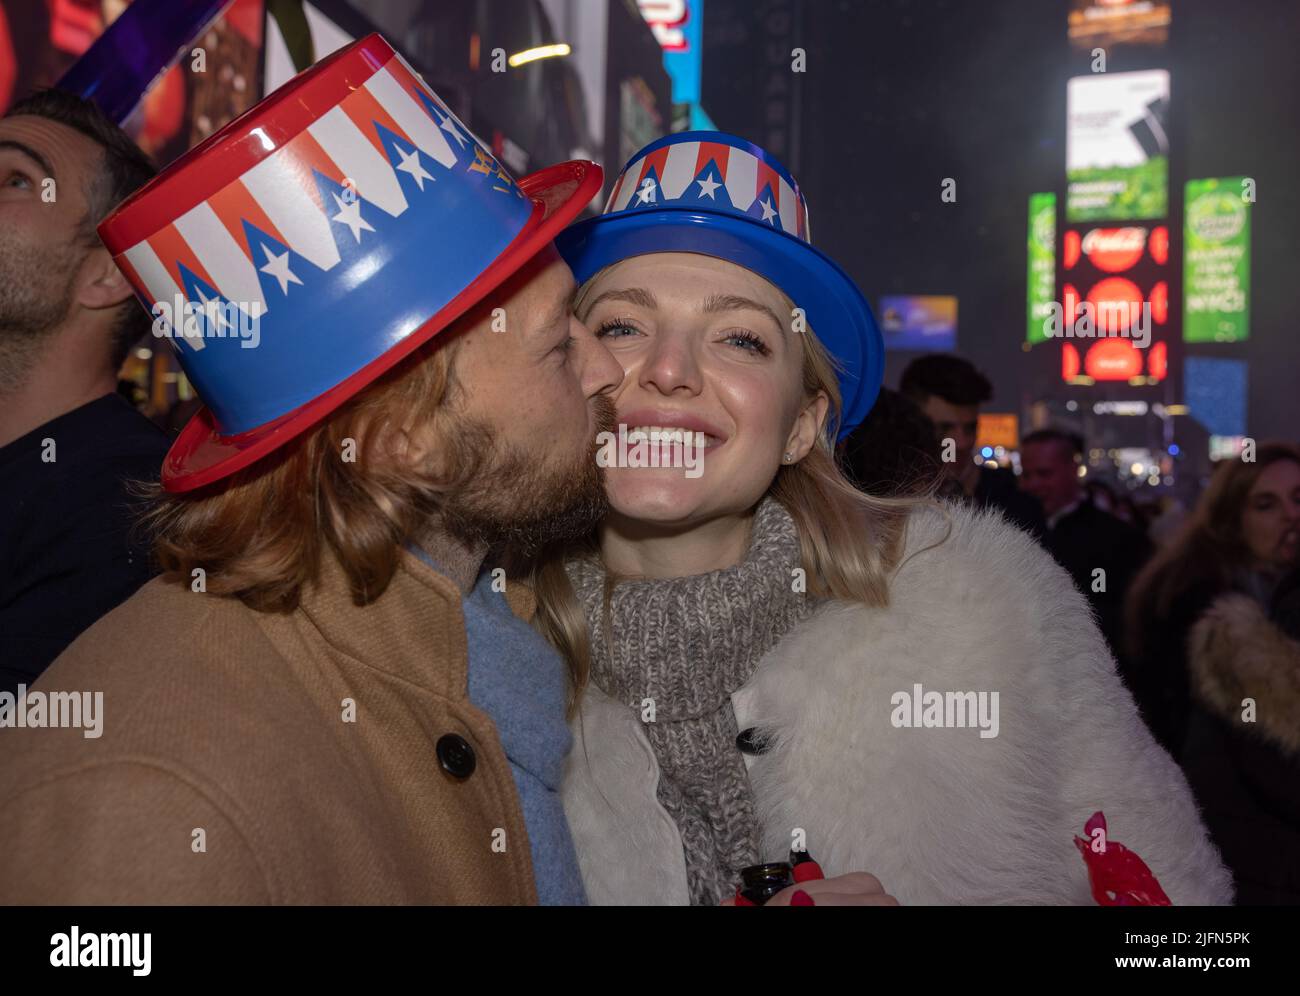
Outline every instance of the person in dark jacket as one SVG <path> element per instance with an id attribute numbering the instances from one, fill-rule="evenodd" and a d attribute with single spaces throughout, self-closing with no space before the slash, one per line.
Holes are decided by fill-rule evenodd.
<path id="1" fill-rule="evenodd" d="M 865 420 L 844 440 L 837 455 L 840 465 L 857 486 L 866 493 L 887 496 L 937 493 L 940 497 L 962 497 L 959 486 L 943 473 L 940 449 L 933 424 L 917 405 L 897 392 L 882 386 L 875 402 Z"/>
<path id="2" fill-rule="evenodd" d="M 1219 597 L 1193 627 L 1188 645 L 1192 702 L 1182 764 L 1208 827 L 1234 877 L 1238 905 L 1300 905 L 1300 640 L 1286 633 L 1287 620 L 1269 617 L 1261 603 L 1248 595 L 1231 593 Z"/>
<path id="3" fill-rule="evenodd" d="M 985 463 L 976 465 L 973 458 L 980 406 L 992 398 L 992 384 L 969 361 L 950 354 L 930 354 L 913 360 L 905 370 L 900 381 L 900 393 L 919 407 L 933 424 L 943 452 L 943 471 L 950 482 L 958 486 L 962 495 L 977 507 L 998 509 L 1014 524 L 1036 536 L 1041 536 L 1044 526 L 1043 510 L 1035 498 L 1019 490 L 1014 472 Z"/>
<path id="4" fill-rule="evenodd" d="M 1296 568 L 1280 583 L 1275 593 L 1272 608 L 1272 618 L 1287 636 L 1300 641 L 1300 568 Z"/>
<path id="5" fill-rule="evenodd" d="M 1152 553 L 1152 545 L 1142 532 L 1096 506 L 1082 486 L 1078 471 L 1083 449 L 1082 441 L 1075 434 L 1053 429 L 1042 429 L 1025 436 L 1021 442 L 1021 486 L 1040 501 L 1047 518 L 1043 543 L 1059 564 L 1065 567 L 1094 610 L 1100 628 L 1118 659 L 1121 655 L 1123 639 L 1123 609 L 1125 596 L 1135 576 Z"/>
<path id="6" fill-rule="evenodd" d="M 60 91 L 46 91 L 13 105 L 0 125 L 0 349 L 0 693 L 29 686 L 82 631 L 137 590 L 152 574 L 146 539 L 132 534 L 133 505 L 127 481 L 157 479 L 169 438 L 118 394 L 116 373 L 134 342 L 151 324 L 96 234 L 95 225 L 124 197 L 153 175 L 153 167 L 127 136 L 91 104 Z"/>
<path id="7" fill-rule="evenodd" d="M 1180 756 L 1187 728 L 1190 699 L 1188 643 L 1192 629 L 1219 597 L 1232 592 L 1244 594 L 1262 606 L 1269 606 L 1282 581 L 1295 567 L 1300 549 L 1300 449 L 1291 443 L 1264 443 L 1255 448 L 1253 461 L 1239 458 L 1220 461 L 1206 490 L 1179 535 L 1153 557 L 1135 581 L 1126 606 L 1126 644 L 1131 665 L 1131 687 L 1152 733 L 1176 758 Z"/>
<path id="8" fill-rule="evenodd" d="M 1300 569 L 1294 570 L 1276 587 L 1269 612 L 1253 597 L 1231 593 L 1218 598 L 1192 628 L 1189 651 L 1192 704 L 1181 762 L 1212 834 L 1234 876 L 1239 905 L 1300 905 Z M 1300 495 L 1294 487 L 1288 501 L 1293 512 L 1300 504 Z"/>

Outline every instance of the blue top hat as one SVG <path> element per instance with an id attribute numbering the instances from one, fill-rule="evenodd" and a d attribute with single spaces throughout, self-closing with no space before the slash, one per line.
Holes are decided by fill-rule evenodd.
<path id="1" fill-rule="evenodd" d="M 549 166 L 517 181 L 380 36 L 373 34 L 341 49 L 295 78 L 192 150 L 117 208 L 99 227 L 101 237 L 155 319 L 154 334 L 167 337 L 205 406 L 180 433 L 161 470 L 168 491 L 187 491 L 215 483 L 261 459 L 312 427 L 446 328 L 534 257 L 586 206 L 601 187 L 602 171 L 594 164 L 576 161 Z"/>
<path id="2" fill-rule="evenodd" d="M 581 284 L 607 266 L 631 257 L 659 252 L 691 252 L 718 257 L 751 270 L 781 289 L 804 313 L 810 326 L 838 364 L 842 406 L 838 435 L 842 439 L 865 418 L 875 400 L 883 377 L 884 343 L 868 304 L 857 287 L 839 266 L 810 243 L 807 204 L 796 182 L 777 160 L 758 146 L 722 132 L 681 132 L 657 140 L 636 153 L 621 172 L 602 215 L 571 226 L 555 242 Z"/>

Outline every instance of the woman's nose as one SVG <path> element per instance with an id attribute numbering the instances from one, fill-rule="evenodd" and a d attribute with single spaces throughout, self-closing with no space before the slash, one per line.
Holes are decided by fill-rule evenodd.
<path id="1" fill-rule="evenodd" d="M 666 395 L 682 391 L 698 393 L 701 386 L 701 375 L 697 356 L 690 338 L 683 334 L 668 333 L 657 336 L 652 342 L 641 371 L 640 382 L 643 386 L 652 387 Z"/>

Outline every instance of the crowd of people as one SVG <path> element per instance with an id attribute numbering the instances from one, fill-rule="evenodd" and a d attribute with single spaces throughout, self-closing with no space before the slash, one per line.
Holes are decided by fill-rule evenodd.
<path id="1" fill-rule="evenodd" d="M 537 251 L 389 370 L 350 379 L 349 395 L 300 417 L 286 372 L 276 438 L 258 462 L 222 450 L 220 427 L 186 450 L 119 396 L 116 375 L 126 351 L 150 324 L 94 226 L 154 172 L 130 140 L 87 103 L 53 90 L 14 105 L 0 129 L 0 685 L 15 716 L 21 691 L 102 689 L 107 719 L 100 737 L 33 727 L 0 729 L 0 900 L 8 902 L 351 902 L 734 903 L 738 869 L 787 854 L 796 826 L 830 877 L 800 890 L 818 904 L 1092 902 L 1071 836 L 1100 808 L 1176 903 L 1300 902 L 1300 575 L 1300 450 L 1290 443 L 1261 444 L 1253 460 L 1223 460 L 1179 532 L 1152 538 L 1140 506 L 1079 474 L 1085 443 L 1064 426 L 1025 434 L 1018 473 L 973 459 L 979 408 L 992 397 L 988 379 L 955 354 L 917 358 L 893 391 L 880 386 L 880 343 L 861 293 L 809 244 L 740 211 L 706 206 L 686 250 L 670 203 L 632 204 L 562 230 L 586 204 L 572 189 L 552 194 Z M 596 468 L 590 440 L 615 426 L 663 428 L 704 439 L 709 471 L 697 480 L 666 469 Z M 912 688 L 997 693 L 991 725 L 913 730 L 868 709 Z M 810 302 L 811 335 L 791 336 L 782 317 Z M 736 139 L 730 148 L 788 176 L 763 150 Z M 164 484 L 201 469 L 202 487 L 160 488 Z M 335 459 L 344 440 L 358 441 L 360 460 Z M 233 405 L 209 379 L 208 408 Z M 42 178 L 57 178 L 58 201 L 41 200 Z M 205 827 L 205 862 L 187 844 Z M 495 309 L 517 316 L 499 332 Z"/>
<path id="2" fill-rule="evenodd" d="M 1263 443 L 1248 458 L 1221 459 L 1194 509 L 1170 529 L 1157 502 L 1138 500 L 1082 473 L 1087 442 L 1070 428 L 1037 428 L 1021 438 L 1019 481 L 1008 470 L 972 461 L 978 405 L 991 397 L 991 384 L 970 362 L 951 354 L 934 354 L 914 361 L 904 373 L 898 394 L 884 389 L 872 413 L 843 447 L 846 469 L 863 488 L 879 493 L 925 490 L 996 508 L 1034 535 L 1069 574 L 1088 604 L 1150 731 L 1186 772 L 1209 827 L 1236 878 L 1238 903 L 1292 904 L 1300 901 L 1300 804 L 1293 787 L 1300 746 L 1300 534 L 1300 446 L 1281 442 Z M 939 447 L 950 438 L 958 459 L 944 464 Z"/>

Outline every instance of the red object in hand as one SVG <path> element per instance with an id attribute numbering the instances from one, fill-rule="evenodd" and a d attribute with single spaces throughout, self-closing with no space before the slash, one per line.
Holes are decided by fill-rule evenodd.
<path id="1" fill-rule="evenodd" d="M 1086 838 L 1075 837 L 1074 841 L 1087 866 L 1092 894 L 1098 904 L 1104 906 L 1171 906 L 1171 902 L 1148 867 L 1138 855 L 1121 844 L 1107 838 L 1105 817 L 1099 810 L 1085 824 Z"/>
<path id="2" fill-rule="evenodd" d="M 823 879 L 824 875 L 818 863 L 813 860 L 807 851 L 795 851 L 791 850 L 791 862 L 793 874 L 793 878 L 796 883 Z"/>

